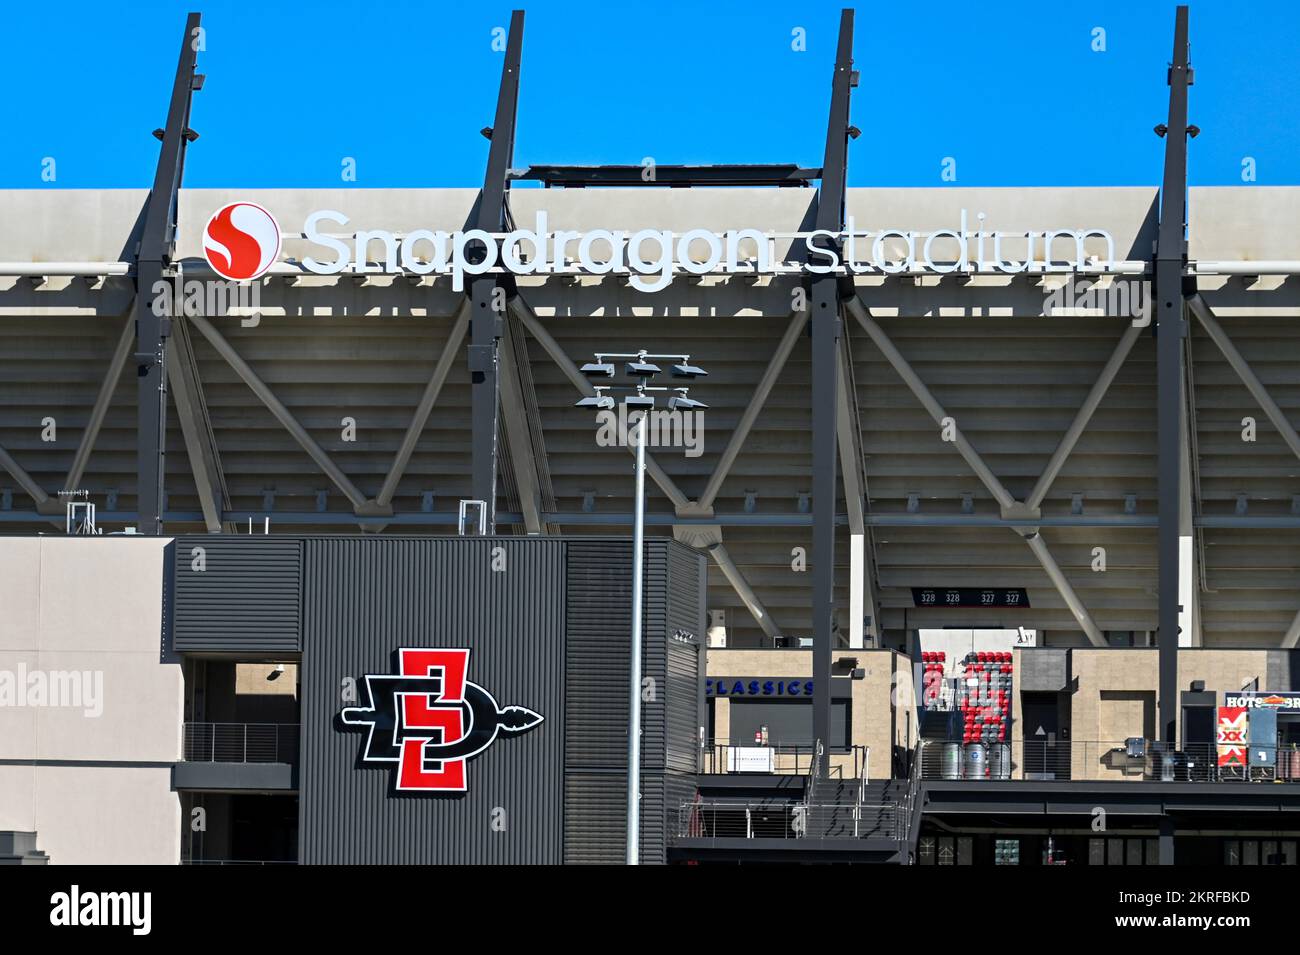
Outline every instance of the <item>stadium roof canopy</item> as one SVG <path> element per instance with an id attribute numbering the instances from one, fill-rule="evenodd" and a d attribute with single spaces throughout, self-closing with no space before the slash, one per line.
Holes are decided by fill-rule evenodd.
<path id="1" fill-rule="evenodd" d="M 836 450 L 835 618 L 841 644 L 897 640 L 902 630 L 947 625 L 1038 628 L 1055 644 L 1106 642 L 1108 633 L 1157 631 L 1161 494 L 1176 502 L 1182 642 L 1199 646 L 1295 646 L 1300 622 L 1300 189 L 1256 186 L 1189 190 L 1185 250 L 1161 237 L 1162 201 L 1171 185 L 1105 189 L 842 189 L 849 87 L 841 43 L 825 166 L 665 167 L 663 179 L 635 181 L 627 167 L 511 166 L 519 37 L 513 29 L 485 189 L 176 190 L 174 208 L 150 201 L 148 190 L 1 191 L 0 275 L 0 532 L 51 532 L 65 520 L 59 491 L 87 489 L 105 527 L 138 523 L 137 492 L 154 488 L 139 451 L 148 437 L 137 371 L 157 376 L 145 312 L 153 280 L 214 279 L 204 253 L 204 230 L 214 212 L 231 202 L 259 203 L 285 230 L 280 259 L 255 284 L 258 316 L 209 301 L 149 333 L 166 341 L 165 532 L 270 530 L 301 533 L 455 533 L 460 500 L 481 497 L 482 455 L 475 475 L 476 374 L 499 399 L 496 520 L 503 533 L 629 533 L 633 459 L 622 449 L 597 446 L 593 412 L 573 405 L 590 388 L 577 367 L 599 352 L 683 353 L 710 372 L 690 392 L 705 404 L 701 447 L 652 449 L 649 532 L 671 534 L 712 553 L 709 606 L 726 610 L 731 646 L 814 632 L 815 443 L 831 434 Z M 385 272 L 383 239 L 366 246 L 366 266 L 321 276 L 302 267 L 314 253 L 298 225 L 319 209 L 343 213 L 351 230 L 434 231 L 531 229 L 542 212 L 551 231 L 757 231 L 771 236 L 773 262 L 744 269 L 673 270 L 668 288 L 640 292 L 626 268 L 598 275 L 569 263 L 546 274 L 483 273 L 457 290 L 450 275 Z M 1038 235 L 1061 229 L 1068 269 L 953 269 L 907 266 L 907 245 L 963 228 Z M 827 221 L 884 236 L 883 267 L 827 279 L 810 270 L 806 240 Z M 1161 269 L 1186 305 L 1186 341 L 1162 398 L 1157 335 Z M 183 55 L 154 196 L 180 178 L 194 63 Z M 1026 589 L 1028 606 L 926 605 L 913 588 Z M 503 293 L 498 337 L 469 316 L 494 289 Z M 1162 399 L 1178 426 L 1161 472 Z M 817 306 L 829 293 L 841 319 L 820 332 Z M 498 361 L 477 372 L 485 336 Z M 1003 258 L 1027 257 L 1008 241 Z M 529 179 L 551 188 L 508 188 Z"/>

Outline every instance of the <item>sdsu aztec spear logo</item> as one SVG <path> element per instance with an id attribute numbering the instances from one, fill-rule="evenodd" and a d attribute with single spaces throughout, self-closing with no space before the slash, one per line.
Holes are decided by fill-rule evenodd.
<path id="1" fill-rule="evenodd" d="M 364 765 L 392 764 L 392 790 L 396 792 L 467 792 L 466 762 L 484 752 L 501 734 L 519 735 L 542 723 L 545 717 L 526 707 L 513 705 L 501 707 L 487 690 L 467 680 L 470 650 L 466 648 L 403 648 L 395 651 L 397 674 L 365 674 L 365 706 L 343 708 L 339 719 L 347 727 L 369 727 L 360 759 Z"/>
<path id="2" fill-rule="evenodd" d="M 206 259 L 216 273 L 227 280 L 242 281 L 255 279 L 263 275 L 278 258 L 281 246 L 281 232 L 276 219 L 262 206 L 249 202 L 236 202 L 225 205 L 214 213 L 206 225 L 203 236 L 203 248 Z"/>

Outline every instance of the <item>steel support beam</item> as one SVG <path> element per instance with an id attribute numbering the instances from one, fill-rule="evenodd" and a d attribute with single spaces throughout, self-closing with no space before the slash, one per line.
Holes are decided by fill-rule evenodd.
<path id="1" fill-rule="evenodd" d="M 1104 647 L 1108 646 L 1104 635 L 1096 624 L 1050 552 L 1038 531 L 1034 529 L 1033 533 L 1025 534 L 1024 538 L 1056 589 L 1060 594 L 1092 645 L 1096 647 Z"/>
<path id="2" fill-rule="evenodd" d="M 510 307 L 533 339 L 537 341 L 580 393 L 585 396 L 595 395 L 595 389 L 573 361 L 520 297 L 510 299 Z M 680 509 L 689 506 L 691 502 L 647 451 L 645 462 L 647 473 L 675 507 Z M 635 455 L 635 450 L 629 441 L 628 451 Z"/>
<path id="3" fill-rule="evenodd" d="M 807 326 L 808 312 L 802 311 L 792 315 L 787 328 L 731 436 L 699 501 L 700 508 L 711 508 L 731 468 L 789 357 L 799 337 Z"/>
<path id="4" fill-rule="evenodd" d="M 188 328 L 183 321 L 174 327 L 171 359 L 167 366 L 168 383 L 171 389 L 207 531 L 215 534 L 222 529 L 222 513 L 230 507 L 219 457 L 204 398 L 196 360 L 193 355 Z"/>
<path id="5" fill-rule="evenodd" d="M 831 748 L 831 667 L 835 612 L 834 575 L 837 483 L 837 427 L 839 348 L 842 324 L 842 297 L 838 277 L 828 275 L 812 280 L 809 299 L 812 315 L 812 497 L 813 501 L 812 594 L 814 704 L 813 738 Z M 841 16 L 816 220 L 817 228 L 837 235 L 844 226 L 850 99 L 854 80 L 852 52 L 854 15 L 852 9 L 843 9 Z"/>
<path id="6" fill-rule="evenodd" d="M 1140 328 L 1129 324 L 1081 406 L 1025 503 L 1029 509 L 1039 509 L 1046 495 L 1110 387 L 1139 336 Z"/>
<path id="7" fill-rule="evenodd" d="M 1180 598 L 1180 647 L 1201 646 L 1203 642 L 1200 609 L 1200 555 L 1195 526 L 1196 479 L 1194 474 L 1195 454 L 1192 438 L 1193 417 L 1190 406 L 1194 400 L 1194 390 L 1189 368 L 1183 384 L 1183 398 L 1180 409 Z M 1185 364 L 1190 366 L 1191 352 L 1189 346 L 1184 353 Z"/>
<path id="8" fill-rule="evenodd" d="M 465 336 L 469 321 L 470 304 L 467 300 L 459 309 L 443 349 L 435 365 L 376 500 L 379 506 L 388 507 L 409 464 L 411 458 L 453 364 Z"/>
<path id="9" fill-rule="evenodd" d="M 846 330 L 840 342 L 840 375 L 838 386 L 837 440 L 850 537 L 849 615 L 847 637 L 850 648 L 864 648 L 864 636 L 878 634 L 878 610 L 874 597 L 874 556 L 865 522 L 865 502 L 867 493 L 862 454 L 860 424 L 855 396 L 851 390 L 853 386 L 852 361 Z M 865 620 L 871 620 L 869 635 Z"/>
<path id="10" fill-rule="evenodd" d="M 1153 529 L 1158 526 L 1157 518 L 1137 515 L 1079 519 L 1007 520 L 976 515 L 868 514 L 865 523 L 870 527 L 993 527 L 1022 528 L 1031 533 L 1034 526 L 1059 527 L 1111 527 Z M 277 522 L 301 524 L 456 526 L 459 517 L 456 511 L 349 514 L 338 512 L 282 512 L 275 512 Z M 665 511 L 646 513 L 646 526 L 690 528 L 711 527 L 810 527 L 813 522 L 811 513 L 728 513 L 705 517 L 692 517 Z M 1300 517 L 1251 518 L 1217 517 L 1198 517 L 1196 527 L 1300 531 Z M 544 520 L 554 524 L 584 526 L 629 525 L 633 515 L 622 512 L 573 512 L 545 511 Z M 56 503 L 56 510 L 44 512 L 33 510 L 0 510 L 0 523 L 48 523 L 51 516 L 64 513 Z M 128 523 L 135 519 L 135 512 L 97 511 L 100 522 Z M 223 522 L 246 523 L 250 518 L 262 520 L 264 512 L 228 511 L 222 514 Z M 202 511 L 168 511 L 165 516 L 170 521 L 202 523 Z M 502 523 L 523 524 L 523 514 L 503 511 Z M 848 526 L 847 515 L 837 515 L 836 526 Z M 0 454 L 0 469 L 5 469 L 4 456 Z"/>
<path id="11" fill-rule="evenodd" d="M 473 498 L 485 502 L 487 533 L 495 533 L 499 388 L 499 343 L 502 335 L 506 293 L 513 295 L 514 286 L 500 276 L 474 279 L 470 287 L 471 314 L 470 323 L 469 369 L 471 376 L 472 471 L 471 491 Z M 507 229 L 506 197 L 515 136 L 524 15 L 522 10 L 512 12 L 494 122 L 490 132 L 491 143 L 487 167 L 474 221 L 474 228 L 496 234 Z"/>
<path id="12" fill-rule="evenodd" d="M 720 542 L 706 547 L 707 552 L 711 555 L 721 571 L 767 637 L 772 638 L 780 636 L 781 632 L 760 600 L 749 585 L 743 574 L 734 562 L 723 544 Z"/>
<path id="13" fill-rule="evenodd" d="M 1016 502 L 957 427 L 954 431 L 954 445 L 980 480 L 1001 506 L 1003 518 L 1022 518 L 1013 526 L 1029 528 L 1022 535 L 1092 644 L 1103 647 L 1107 645 L 1103 635 L 1056 562 L 1038 532 L 1042 522 L 1035 508 Z M 864 305 L 855 298 L 849 301 L 850 310 L 909 388 L 938 424 L 949 416 L 876 322 L 871 318 Z M 1102 379 L 1093 389 L 1058 450 L 1058 469 L 1082 431 L 1105 390 L 1105 371 Z M 1111 378 L 1128 351 L 1122 339 L 1107 368 L 1114 364 Z"/>
<path id="14" fill-rule="evenodd" d="M 302 448 L 343 493 L 357 512 L 371 511 L 365 497 L 253 370 L 205 317 L 195 315 L 186 319 L 206 337 L 216 350 Z"/>
<path id="15" fill-rule="evenodd" d="M 1287 418 L 1285 413 L 1268 392 L 1266 388 L 1228 337 L 1215 317 L 1211 308 L 1200 294 L 1196 293 L 1189 297 L 1188 302 L 1191 312 L 1195 315 L 1220 351 L 1293 453 L 1300 457 L 1300 436 Z M 1297 613 L 1284 635 L 1281 645 L 1283 649 L 1295 649 L 1300 639 L 1300 613 Z"/>
<path id="16" fill-rule="evenodd" d="M 134 310 L 136 338 L 135 358 L 137 373 L 137 506 L 139 531 L 154 536 L 162 534 L 166 433 L 166 346 L 170 323 L 152 307 L 156 287 L 170 267 L 177 212 L 177 198 L 183 175 L 185 152 L 192 135 L 188 126 L 193 91 L 203 82 L 195 73 L 201 15 L 190 12 L 185 26 L 157 167 L 144 218 L 136 264 Z"/>
<path id="17" fill-rule="evenodd" d="M 1282 649 L 1295 649 L 1300 641 L 1300 611 L 1298 611 L 1284 636 L 1281 646 Z"/>
<path id="18" fill-rule="evenodd" d="M 1177 672 L 1179 636 L 1180 533 L 1182 470 L 1183 349 L 1186 330 L 1184 296 L 1188 98 L 1190 79 L 1187 6 L 1178 6 L 1176 11 L 1174 44 L 1168 79 L 1170 90 L 1155 267 L 1155 291 L 1157 351 L 1158 453 L 1158 655 L 1159 661 L 1158 738 L 1168 746 L 1176 744 L 1179 703 Z M 1172 864 L 1172 840 L 1162 832 L 1159 843 L 1161 864 Z"/>
<path id="19" fill-rule="evenodd" d="M 542 517 L 541 478 L 537 470 L 524 395 L 517 369 L 509 321 L 504 323 L 499 369 L 500 373 L 501 416 L 509 448 L 509 456 L 527 534 L 541 534 L 544 530 Z"/>
<path id="20" fill-rule="evenodd" d="M 85 473 L 89 458 L 95 444 L 135 339 L 135 322 L 129 315 L 124 322 L 123 329 L 102 381 L 83 435 L 64 483 L 64 490 L 77 490 Z"/>
<path id="21" fill-rule="evenodd" d="M 19 485 L 33 500 L 37 505 L 38 511 L 42 512 L 50 506 L 50 497 L 31 476 L 4 448 L 0 446 L 0 467 L 10 474 Z"/>
<path id="22" fill-rule="evenodd" d="M 1214 316 L 1211 309 L 1200 293 L 1189 296 L 1188 305 L 1219 350 L 1278 432 L 1293 454 L 1300 458 L 1300 436 L 1287 418 L 1285 413 L 1269 394 L 1266 388 L 1228 337 Z"/>
<path id="23" fill-rule="evenodd" d="M 951 418 L 881 328 L 871 317 L 860 300 L 853 298 L 848 301 L 848 308 L 879 349 L 882 354 L 936 423 L 941 426 L 944 420 Z M 966 439 L 960 427 L 955 427 L 952 444 L 965 460 L 976 476 L 1000 505 L 1004 512 L 1014 507 L 1016 503 L 1014 499 Z"/>

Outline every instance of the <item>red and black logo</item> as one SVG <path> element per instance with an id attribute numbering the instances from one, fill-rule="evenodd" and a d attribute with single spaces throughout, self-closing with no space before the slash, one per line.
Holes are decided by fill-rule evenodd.
<path id="1" fill-rule="evenodd" d="M 466 648 L 402 648 L 395 652 L 397 673 L 364 675 L 365 706 L 343 708 L 340 718 L 346 727 L 369 727 L 360 762 L 366 765 L 392 765 L 392 792 L 463 792 L 467 791 L 466 762 L 484 752 L 502 734 L 519 735 L 539 725 L 545 718 L 527 707 L 513 705 L 501 707 L 487 690 L 467 680 L 470 650 Z"/>

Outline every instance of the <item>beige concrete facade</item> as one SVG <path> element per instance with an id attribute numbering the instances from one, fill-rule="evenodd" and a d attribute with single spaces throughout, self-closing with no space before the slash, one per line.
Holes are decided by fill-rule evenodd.
<path id="1" fill-rule="evenodd" d="M 180 844 L 180 803 L 171 786 L 171 764 L 180 757 L 183 689 L 180 664 L 162 662 L 162 596 L 164 539 L 29 537 L 0 539 L 0 607 L 5 608 L 0 638 L 0 779 L 0 830 L 33 831 L 52 863 L 177 863 Z"/>
<path id="2" fill-rule="evenodd" d="M 1130 737 L 1155 738 L 1159 702 L 1157 649 L 1116 649 L 1077 647 L 1070 649 L 1070 689 L 1063 704 L 1062 726 L 1069 726 L 1069 750 L 1061 749 L 1062 759 L 1068 751 L 1069 770 L 1073 779 L 1112 779 L 1141 778 L 1141 767 L 1120 757 L 1115 751 Z M 1281 651 L 1186 648 L 1179 652 L 1177 681 L 1180 693 L 1190 691 L 1193 681 L 1204 681 L 1205 692 L 1213 693 L 1217 706 L 1226 692 L 1235 692 L 1256 684 L 1262 690 L 1292 690 L 1291 686 L 1269 686 L 1270 657 Z M 1033 730 L 1025 726 L 1019 706 L 1013 712 L 1012 732 L 1013 778 L 1023 778 L 1025 763 L 1024 740 Z M 1024 655 L 1038 652 L 1031 649 L 1015 651 L 1015 673 L 1020 673 Z M 1016 698 L 1019 702 L 1021 689 L 1017 680 Z"/>
<path id="3" fill-rule="evenodd" d="M 917 717 L 909 658 L 892 650 L 864 649 L 838 652 L 832 656 L 832 671 L 837 674 L 847 674 L 849 665 L 840 661 L 857 660 L 857 668 L 864 671 L 862 679 L 849 680 L 852 691 L 850 718 L 851 743 L 869 748 L 868 774 L 871 779 L 890 779 L 892 746 L 912 746 L 916 738 Z M 777 678 L 809 677 L 812 672 L 812 651 L 806 650 L 709 649 L 706 672 L 710 678 L 763 676 Z M 730 738 L 730 700 L 723 698 L 715 701 L 714 738 L 721 743 Z M 853 756 L 832 755 L 828 765 L 832 775 L 852 775 Z M 796 765 L 795 757 L 777 756 L 777 771 L 790 772 L 807 768 L 807 756 Z"/>

